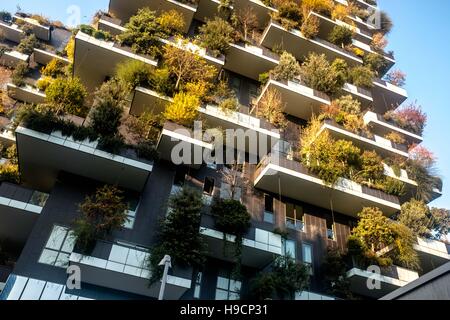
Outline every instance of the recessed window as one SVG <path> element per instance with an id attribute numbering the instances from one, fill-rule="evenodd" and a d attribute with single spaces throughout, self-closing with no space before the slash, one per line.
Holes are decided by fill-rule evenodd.
<path id="1" fill-rule="evenodd" d="M 286 240 L 283 240 L 282 252 L 284 256 L 288 256 L 294 259 L 296 259 L 296 242 L 292 240 Z"/>
<path id="2" fill-rule="evenodd" d="M 304 231 L 304 215 L 303 208 L 300 206 L 288 203 L 286 205 L 286 227 L 291 229 L 300 231 Z"/>
<path id="3" fill-rule="evenodd" d="M 229 274 L 225 273 L 222 273 L 218 276 L 217 281 L 215 299 L 218 300 L 240 300 L 240 293 L 242 284 L 241 281 L 232 280 Z"/>
<path id="4" fill-rule="evenodd" d="M 305 243 L 303 243 L 302 246 L 302 259 L 303 263 L 309 267 L 309 273 L 312 274 L 313 272 L 313 250 L 312 245 Z"/>
<path id="5" fill-rule="evenodd" d="M 207 177 L 206 177 L 204 182 L 204 186 L 203 191 L 205 194 L 211 195 L 213 194 L 214 186 L 214 182 L 215 182 L 213 178 Z"/>
<path id="6" fill-rule="evenodd" d="M 264 209 L 264 221 L 272 224 L 275 222 L 274 215 L 274 204 L 273 197 L 269 195 L 265 194 L 267 195 L 264 195 L 265 206 Z"/>
<path id="7" fill-rule="evenodd" d="M 327 238 L 330 240 L 335 240 L 334 223 L 327 221 Z"/>
<path id="8" fill-rule="evenodd" d="M 69 259 L 70 255 L 73 251 L 75 245 L 76 239 L 72 231 L 65 227 L 55 225 L 53 228 L 49 238 L 42 252 L 38 262 L 41 263 L 64 268 L 69 265 Z"/>
<path id="9" fill-rule="evenodd" d="M 177 169 L 174 180 L 174 185 L 180 186 L 184 185 L 186 174 L 184 170 L 180 169 L 178 171 Z"/>

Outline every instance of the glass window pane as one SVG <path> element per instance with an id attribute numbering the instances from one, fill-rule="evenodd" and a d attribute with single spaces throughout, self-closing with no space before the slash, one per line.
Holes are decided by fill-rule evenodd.
<path id="1" fill-rule="evenodd" d="M 303 244 L 302 247 L 303 262 L 312 264 L 312 246 L 308 244 Z"/>
<path id="2" fill-rule="evenodd" d="M 296 246 L 295 241 L 290 240 L 286 240 L 284 246 L 284 253 L 287 257 L 288 255 L 291 257 L 295 259 L 296 259 Z"/>
<path id="3" fill-rule="evenodd" d="M 67 229 L 63 227 L 59 226 L 54 226 L 48 241 L 47 240 L 46 248 L 57 250 L 60 250 L 64 240 L 67 233 Z"/>
<path id="4" fill-rule="evenodd" d="M 56 261 L 55 262 L 55 266 L 58 267 L 66 267 L 70 264 L 69 263 L 70 254 L 64 253 L 59 253 Z"/>
<path id="5" fill-rule="evenodd" d="M 228 300 L 228 291 L 219 289 L 216 289 L 215 299 L 218 300 Z"/>
<path id="6" fill-rule="evenodd" d="M 241 289 L 241 285 L 242 285 L 241 281 L 239 281 L 231 280 L 230 282 L 230 286 L 229 290 L 235 292 L 239 292 Z"/>
<path id="7" fill-rule="evenodd" d="M 264 214 L 264 221 L 270 223 L 274 223 L 274 214 L 271 212 L 265 211 Z"/>
<path id="8" fill-rule="evenodd" d="M 217 282 L 217 288 L 219 288 L 223 289 L 228 290 L 229 286 L 229 280 L 230 279 L 219 276 Z"/>
<path id="9" fill-rule="evenodd" d="M 76 238 L 73 232 L 74 231 L 69 231 L 67 236 L 61 249 L 61 251 L 68 253 L 72 253 L 75 245 L 76 243 Z"/>
<path id="10" fill-rule="evenodd" d="M 57 259 L 58 253 L 59 252 L 51 250 L 45 249 L 44 249 L 40 257 L 38 262 L 41 263 L 45 264 L 54 265 Z"/>
<path id="11" fill-rule="evenodd" d="M 287 204 L 286 205 L 286 216 L 287 218 L 295 220 L 295 216 L 294 205 L 289 203 Z"/>
<path id="12" fill-rule="evenodd" d="M 122 246 L 113 245 L 111 250 L 110 255 L 108 260 L 120 263 L 125 264 L 130 249 Z"/>
<path id="13" fill-rule="evenodd" d="M 200 285 L 195 285 L 194 292 L 194 298 L 199 299 L 200 297 Z"/>
<path id="14" fill-rule="evenodd" d="M 137 250 L 130 250 L 128 256 L 127 261 L 126 259 L 126 264 L 132 266 L 140 268 L 144 267 L 146 264 L 146 256 L 147 258 L 146 252 L 141 251 Z"/>
<path id="15" fill-rule="evenodd" d="M 239 300 L 240 298 L 240 294 L 235 292 L 230 292 L 229 295 L 229 300 Z"/>

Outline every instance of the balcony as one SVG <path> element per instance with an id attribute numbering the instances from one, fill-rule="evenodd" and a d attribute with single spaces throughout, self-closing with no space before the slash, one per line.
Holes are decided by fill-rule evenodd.
<path id="1" fill-rule="evenodd" d="M 199 137 L 195 136 L 194 132 L 186 127 L 170 122 L 166 122 L 161 132 L 157 146 L 157 149 L 162 159 L 172 162 L 178 165 L 182 164 L 197 168 L 203 164 L 203 155 L 205 149 L 212 153 L 214 149 L 214 144 L 203 142 L 203 132 L 200 132 L 201 136 Z"/>
<path id="2" fill-rule="evenodd" d="M 365 136 L 348 131 L 334 121 L 332 120 L 325 120 L 323 125 L 321 129 L 318 134 L 319 136 L 322 132 L 327 131 L 330 135 L 330 136 L 336 140 L 347 140 L 352 142 L 356 146 L 363 150 L 376 151 L 381 157 L 385 158 L 395 156 L 399 156 L 407 159 L 409 155 L 407 146 L 403 145 L 396 144 L 380 136 L 374 135 L 373 137 Z"/>
<path id="3" fill-rule="evenodd" d="M 382 72 L 383 73 L 385 73 L 395 65 L 396 61 L 392 53 L 380 52 L 373 50 L 370 44 L 367 44 L 358 40 L 354 39 L 353 38 L 352 44 L 353 42 L 353 46 L 362 50 L 367 54 L 377 54 L 382 56 L 385 61 L 386 65 L 386 66 Z"/>
<path id="4" fill-rule="evenodd" d="M 9 239 L 9 240 L 19 244 L 25 244 L 37 220 L 45 205 L 49 196 L 50 195 L 33 190 L 28 189 L 9 183 L 4 182 L 0 184 L 0 220 L 2 221 L 0 224 L 0 237 L 3 239 Z"/>
<path id="5" fill-rule="evenodd" d="M 370 44 L 372 40 L 372 34 L 364 30 L 340 20 L 332 20 L 332 19 L 322 15 L 315 12 L 311 12 L 309 16 L 315 16 L 320 20 L 320 24 L 318 36 L 323 39 L 327 39 L 332 30 L 337 26 L 343 26 L 348 28 L 354 31 L 354 38 L 357 40 L 367 44 Z"/>
<path id="6" fill-rule="evenodd" d="M 372 92 L 374 100 L 373 106 L 376 113 L 383 114 L 388 111 L 395 109 L 408 99 L 408 94 L 406 90 L 381 79 L 375 79 L 374 83 L 374 87 L 372 88 Z"/>
<path id="7" fill-rule="evenodd" d="M 36 20 L 25 16 L 24 17 L 16 15 L 13 16 L 13 21 L 18 21 L 21 23 L 25 23 L 31 26 L 33 34 L 39 39 L 47 42 L 51 40 L 51 37 L 52 29 L 50 26 L 46 26 L 41 24 Z"/>
<path id="8" fill-rule="evenodd" d="M 0 55 L 0 65 L 2 65 L 10 68 L 14 68 L 20 63 L 28 63 L 29 59 L 29 56 L 27 55 L 14 50 L 10 51 L 7 51 Z"/>
<path id="9" fill-rule="evenodd" d="M 375 5 L 370 4 L 367 2 L 363 0 L 354 0 L 355 4 L 362 9 L 369 10 L 378 10 L 378 7 Z"/>
<path id="10" fill-rule="evenodd" d="M 279 61 L 279 56 L 266 48 L 252 45 L 245 43 L 236 43 L 231 45 L 226 55 L 226 59 L 224 68 L 233 72 L 237 73 L 254 80 L 258 80 L 260 74 L 270 71 L 278 65 Z"/>
<path id="11" fill-rule="evenodd" d="M 6 21 L 0 21 L 0 31 L 2 31 L 4 38 L 5 39 L 15 43 L 20 43 L 20 42 L 25 35 L 24 31 L 21 30 L 17 24 L 5 22 Z"/>
<path id="12" fill-rule="evenodd" d="M 98 149 L 98 141 L 76 141 L 71 137 L 63 136 L 61 132 L 43 133 L 22 127 L 17 127 L 16 132 L 17 145 L 19 156 L 19 162 L 22 179 L 29 184 L 34 185 L 43 190 L 50 190 L 60 170 L 108 183 L 115 184 L 137 191 L 142 191 L 153 166 L 151 162 L 140 158 L 131 150 L 126 150 L 120 155 L 115 155 Z"/>
<path id="13" fill-rule="evenodd" d="M 96 88 L 102 84 L 106 78 L 114 75 L 116 65 L 127 60 L 132 59 L 141 61 L 155 68 L 158 63 L 153 58 L 146 56 L 138 55 L 132 52 L 131 48 L 120 45 L 116 43 L 100 40 L 83 33 L 81 31 L 76 34 L 75 41 L 74 72 L 74 76 L 79 77 L 89 92 L 93 92 Z"/>
<path id="14" fill-rule="evenodd" d="M 82 282 L 90 284 L 145 296 L 157 298 L 160 290 L 160 281 L 150 285 L 151 273 L 147 266 L 149 255 L 148 249 L 140 247 L 102 241 L 97 241 L 96 245 L 93 251 L 89 256 L 74 252 L 70 255 L 69 264 L 80 267 L 82 275 Z M 175 266 L 169 272 L 164 298 L 168 300 L 178 300 L 191 286 L 192 270 L 188 269 L 181 269 Z"/>
<path id="15" fill-rule="evenodd" d="M 262 29 L 268 24 L 271 18 L 270 15 L 273 13 L 277 12 L 277 10 L 271 7 L 265 5 L 262 1 L 258 0 L 234 0 L 234 9 L 238 12 L 250 8 L 257 18 L 258 22 L 258 27 Z"/>
<path id="16" fill-rule="evenodd" d="M 300 81 L 278 81 L 271 79 L 262 90 L 261 94 L 258 98 L 256 104 L 264 97 L 268 90 L 273 89 L 277 90 L 281 95 L 282 100 L 284 104 L 284 111 L 288 114 L 307 120 L 311 118 L 312 115 L 320 113 L 322 105 L 331 105 L 331 100 L 326 94 L 308 87 Z"/>
<path id="17" fill-rule="evenodd" d="M 197 5 L 186 3 L 188 1 L 164 0 L 159 0 L 155 1 L 151 0 L 131 0 L 127 1 L 119 0 L 110 0 L 109 5 L 109 13 L 113 16 L 123 21 L 128 21 L 130 17 L 136 14 L 138 10 L 142 8 L 147 7 L 159 13 L 163 11 L 174 10 L 182 14 L 185 22 L 185 33 L 188 31 L 194 16 L 197 10 Z"/>
<path id="18" fill-rule="evenodd" d="M 27 103 L 32 104 L 41 104 L 45 102 L 46 98 L 45 92 L 42 91 L 32 86 L 27 84 L 23 86 L 19 87 L 11 83 L 8 83 L 7 86 L 8 95 L 16 100 Z"/>
<path id="19" fill-rule="evenodd" d="M 365 207 L 379 207 L 389 217 L 400 210 L 400 204 L 398 198 L 387 194 L 381 191 L 375 190 L 358 184 L 347 179 L 340 179 L 334 187 L 329 186 L 298 161 L 290 160 L 282 155 L 270 155 L 263 158 L 257 168 L 254 177 L 254 186 L 259 189 L 277 194 L 281 193 L 283 196 L 317 206 L 330 210 L 332 208 L 339 213 L 354 217 Z M 334 200 L 331 205 L 331 198 Z M 278 189 L 281 184 L 281 190 Z"/>
<path id="20" fill-rule="evenodd" d="M 108 32 L 112 35 L 115 36 L 119 35 L 125 31 L 126 31 L 126 28 L 122 26 L 122 21 L 119 19 L 111 17 L 106 15 L 103 15 L 99 18 L 97 26 L 98 29 L 103 31 Z"/>
<path id="21" fill-rule="evenodd" d="M 34 62 L 35 62 L 42 65 L 47 65 L 51 60 L 56 59 L 63 63 L 63 64 L 68 65 L 70 64 L 70 61 L 65 57 L 60 56 L 54 53 L 39 49 L 35 48 L 34 47 L 33 58 Z"/>
<path id="22" fill-rule="evenodd" d="M 392 266 L 392 267 L 381 269 L 381 275 L 358 268 L 353 268 L 347 272 L 347 277 L 350 282 L 350 290 L 353 292 L 363 296 L 378 299 L 391 292 L 406 285 L 420 277 L 417 272 L 406 269 L 396 266 Z M 372 285 L 376 282 L 380 283 L 380 289 L 369 289 L 368 284 Z"/>
<path id="23" fill-rule="evenodd" d="M 265 267 L 273 261 L 275 255 L 282 255 L 282 240 L 281 236 L 268 231 L 252 227 L 251 227 L 248 233 L 244 236 L 242 244 L 242 264 L 251 267 L 261 269 Z M 214 229 L 214 216 L 204 214 L 202 217 L 200 232 L 206 239 L 208 246 L 208 255 L 212 257 L 227 261 L 234 262 L 234 257 L 233 252 L 227 252 L 233 248 L 232 244 L 225 246 L 223 233 Z M 225 235 L 226 242 L 233 243 L 235 242 L 235 236 L 229 235 Z"/>
<path id="24" fill-rule="evenodd" d="M 435 240 L 424 239 L 422 238 L 418 238 L 417 244 L 414 245 L 414 248 L 418 254 L 420 259 L 422 269 L 424 273 L 431 271 L 446 263 L 450 261 L 450 244 Z"/>
<path id="25" fill-rule="evenodd" d="M 419 144 L 423 142 L 423 137 L 408 131 L 397 126 L 395 123 L 386 121 L 384 117 L 369 110 L 364 116 L 364 120 L 365 124 L 370 126 L 372 132 L 380 136 L 385 136 L 391 132 L 396 132 L 400 134 L 409 144 Z"/>
<path id="26" fill-rule="evenodd" d="M 372 92 L 369 90 L 354 85 L 349 83 L 345 83 L 343 89 L 343 90 L 345 94 L 350 94 L 352 97 L 360 102 L 363 109 L 369 108 L 373 103 L 373 99 Z"/>
<path id="27" fill-rule="evenodd" d="M 298 30 L 293 29 L 289 31 L 284 28 L 276 22 L 272 21 L 265 30 L 262 37 L 261 44 L 262 45 L 269 48 L 279 47 L 293 54 L 298 60 L 303 61 L 310 52 L 315 52 L 319 54 L 325 54 L 328 60 L 332 61 L 337 58 L 340 58 L 345 60 L 349 66 L 357 66 L 362 65 L 363 62 L 361 58 L 352 53 L 345 50 L 340 47 L 320 38 L 308 39 Z"/>

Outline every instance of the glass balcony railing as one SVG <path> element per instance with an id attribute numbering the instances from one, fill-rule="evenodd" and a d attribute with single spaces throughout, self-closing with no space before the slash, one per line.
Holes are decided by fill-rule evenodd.
<path id="1" fill-rule="evenodd" d="M 299 231 L 303 232 L 304 230 L 304 224 L 302 221 L 287 217 L 286 218 L 286 227 L 290 229 Z"/>

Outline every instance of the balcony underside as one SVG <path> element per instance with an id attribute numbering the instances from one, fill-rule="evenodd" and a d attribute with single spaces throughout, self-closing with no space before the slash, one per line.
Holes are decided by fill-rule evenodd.
<path id="1" fill-rule="evenodd" d="M 311 52 L 315 52 L 319 54 L 325 54 L 328 60 L 332 61 L 337 58 L 340 58 L 345 60 L 349 66 L 357 66 L 362 64 L 362 60 L 360 58 L 356 57 L 349 53 L 344 52 L 330 44 L 324 42 L 317 39 L 307 39 L 297 30 L 288 31 L 279 25 L 272 22 L 266 29 L 261 40 L 261 44 L 266 47 L 271 48 L 277 47 L 292 53 L 299 61 L 304 61 L 306 56 Z"/>
<path id="2" fill-rule="evenodd" d="M 12 200 L 4 197 L 0 197 L 0 239 L 6 239 L 17 245 L 24 246 L 39 216 L 37 212 L 25 210 L 27 204 Z"/>
<path id="3" fill-rule="evenodd" d="M 393 110 L 397 108 L 404 102 L 409 98 L 405 90 L 387 83 L 384 85 L 374 82 L 374 86 L 372 90 L 374 102 L 373 101 L 374 112 L 379 114 L 383 114 L 390 110 Z"/>
<path id="4" fill-rule="evenodd" d="M 277 194 L 281 193 L 283 196 L 324 208 L 329 210 L 333 210 L 342 214 L 354 217 L 365 207 L 377 207 L 381 209 L 385 215 L 390 216 L 394 214 L 400 210 L 400 204 L 389 197 L 383 197 L 383 193 L 372 190 L 373 195 L 364 193 L 360 190 L 353 190 L 345 187 L 337 186 L 333 189 L 325 185 L 322 180 L 302 172 L 301 171 L 305 169 L 289 169 L 273 164 L 269 164 L 255 180 L 255 187 L 259 189 Z M 278 189 L 281 185 L 281 190 Z"/>
<path id="5" fill-rule="evenodd" d="M 89 178 L 112 184 L 117 184 L 126 188 L 138 191 L 142 190 L 152 169 L 151 165 L 119 156 L 115 156 L 111 154 L 82 145 L 68 141 L 64 142 L 60 142 L 57 138 L 31 130 L 25 128 L 19 127 L 16 131 L 17 146 L 19 155 L 19 165 L 22 179 L 26 184 L 30 185 L 39 190 L 51 190 L 57 176 L 60 171 L 64 171 Z"/>
<path id="6" fill-rule="evenodd" d="M 419 239 L 419 244 L 414 245 L 414 249 L 415 249 L 418 255 L 420 260 L 420 264 L 423 272 L 426 273 L 431 271 L 450 261 L 450 246 L 442 242 L 434 241 L 430 241 L 433 243 L 437 243 L 438 247 L 433 248 L 428 245 L 421 244 Z"/>
<path id="7" fill-rule="evenodd" d="M 218 15 L 218 9 L 220 5 L 220 1 L 218 0 L 199 0 L 199 2 L 197 10 L 194 16 L 195 19 L 206 23 L 208 19 L 209 20 L 213 20 L 216 15 Z"/>
<path id="8" fill-rule="evenodd" d="M 114 75 L 116 66 L 120 63 L 132 59 L 141 61 L 153 67 L 157 66 L 157 62 L 147 57 L 134 54 L 130 48 L 121 47 L 113 43 L 95 39 L 79 31 L 75 39 L 74 70 L 74 76 L 79 77 L 82 82 L 86 87 L 89 93 L 93 93 L 97 87 L 98 87 L 104 82 L 106 78 Z"/>
<path id="9" fill-rule="evenodd" d="M 269 89 L 277 90 L 281 95 L 282 101 L 284 105 L 284 112 L 299 118 L 307 120 L 310 119 L 313 114 L 319 114 L 323 105 L 330 105 L 330 99 L 325 96 L 319 97 L 316 93 L 317 91 L 302 85 L 291 82 L 283 83 L 278 81 L 270 80 L 263 90 L 260 97 L 258 99 L 258 103 L 262 99 Z"/>
<path id="10" fill-rule="evenodd" d="M 228 70 L 239 74 L 254 80 L 258 80 L 260 74 L 270 71 L 278 65 L 278 61 L 272 58 L 262 55 L 262 54 L 253 52 L 250 48 L 246 48 L 236 44 L 232 44 L 229 49 L 226 55 L 226 59 L 224 68 Z"/>
<path id="11" fill-rule="evenodd" d="M 125 22 L 129 21 L 129 18 L 137 13 L 139 9 L 147 7 L 159 13 L 164 11 L 175 10 L 182 14 L 185 22 L 185 28 L 184 32 L 188 31 L 193 18 L 196 11 L 196 7 L 172 0 L 129 0 L 125 1 L 121 0 L 110 0 L 109 5 L 109 12 L 115 17 Z"/>

